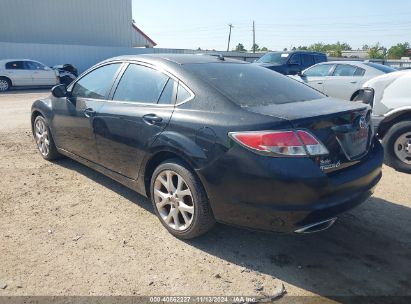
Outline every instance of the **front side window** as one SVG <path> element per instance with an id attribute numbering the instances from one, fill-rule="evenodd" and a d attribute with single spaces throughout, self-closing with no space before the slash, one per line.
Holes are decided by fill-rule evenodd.
<path id="1" fill-rule="evenodd" d="M 332 64 L 321 64 L 323 65 L 318 65 L 310 68 L 308 69 L 304 72 L 304 76 L 311 77 L 324 77 L 328 76 L 333 66 Z"/>
<path id="2" fill-rule="evenodd" d="M 124 101 L 144 103 L 157 103 L 169 79 L 168 76 L 152 68 L 134 64 L 130 64 L 124 73 L 116 89 L 113 99 L 117 101 Z"/>
<path id="3" fill-rule="evenodd" d="M 333 76 L 341 76 L 339 77 L 353 76 L 355 75 L 357 68 L 357 67 L 349 65 L 337 65 L 337 66 L 333 74 Z"/>
<path id="4" fill-rule="evenodd" d="M 111 64 L 100 67 L 94 70 L 83 77 L 73 86 L 72 93 L 72 97 L 78 97 L 96 99 L 107 99 L 110 90 L 113 82 L 121 63 L 117 63 L 115 64 Z"/>
<path id="5" fill-rule="evenodd" d="M 288 53 L 272 52 L 273 53 L 268 53 L 261 57 L 257 62 L 260 63 L 276 64 L 281 65 L 285 64 L 289 58 L 289 54 Z"/>
<path id="6" fill-rule="evenodd" d="M 301 65 L 301 55 L 299 54 L 294 54 L 290 59 L 289 64 L 294 65 Z"/>
<path id="7" fill-rule="evenodd" d="M 24 62 L 22 61 L 12 61 L 14 62 L 10 62 L 6 63 L 6 69 L 20 70 L 24 69 Z"/>

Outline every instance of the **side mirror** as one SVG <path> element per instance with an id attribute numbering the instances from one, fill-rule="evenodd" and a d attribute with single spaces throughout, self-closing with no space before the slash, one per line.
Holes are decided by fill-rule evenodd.
<path id="1" fill-rule="evenodd" d="M 297 74 L 298 76 L 303 77 L 305 76 L 303 74 L 302 71 L 298 71 Z"/>
<path id="2" fill-rule="evenodd" d="M 67 97 L 68 95 L 67 89 L 65 85 L 63 84 L 58 85 L 54 86 L 51 90 L 52 95 L 57 98 Z"/>

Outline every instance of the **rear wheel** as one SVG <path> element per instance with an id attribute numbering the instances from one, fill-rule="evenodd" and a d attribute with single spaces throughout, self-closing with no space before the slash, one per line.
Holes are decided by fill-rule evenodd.
<path id="1" fill-rule="evenodd" d="M 385 163 L 390 166 L 399 171 L 407 173 L 411 173 L 411 121 L 405 121 L 396 124 L 390 128 L 386 134 L 383 139 L 383 143 L 385 150 Z"/>
<path id="2" fill-rule="evenodd" d="M 156 214 L 165 228 L 173 235 L 182 239 L 191 239 L 199 236 L 205 233 L 211 229 L 215 222 L 213 214 L 204 189 L 198 178 L 185 164 L 178 160 L 174 159 L 161 163 L 154 172 L 151 181 L 151 198 Z"/>
<path id="3" fill-rule="evenodd" d="M 50 130 L 43 116 L 39 115 L 35 119 L 33 123 L 33 131 L 34 137 L 36 141 L 37 147 L 40 153 L 44 159 L 49 160 L 53 160 L 57 159 L 61 157 L 60 153 L 58 152 L 53 139 L 51 135 Z"/>
<path id="4" fill-rule="evenodd" d="M 0 92 L 4 92 L 10 89 L 11 85 L 11 84 L 10 80 L 4 77 L 0 77 Z"/>

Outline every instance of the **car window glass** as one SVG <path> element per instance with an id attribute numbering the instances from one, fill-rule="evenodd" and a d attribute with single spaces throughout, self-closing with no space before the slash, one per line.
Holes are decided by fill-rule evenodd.
<path id="1" fill-rule="evenodd" d="M 34 70 L 47 70 L 46 66 L 44 66 L 44 65 L 37 62 L 30 61 L 26 61 L 25 64 L 27 69 Z"/>
<path id="2" fill-rule="evenodd" d="M 332 64 L 322 64 L 310 68 L 308 69 L 304 72 L 304 76 L 311 77 L 323 77 L 328 76 L 333 66 Z"/>
<path id="3" fill-rule="evenodd" d="M 126 71 L 124 73 L 116 89 L 113 99 L 119 101 L 127 101 L 143 103 L 157 103 L 158 100 L 169 78 L 168 76 L 152 68 L 134 64 L 130 64 Z"/>
<path id="4" fill-rule="evenodd" d="M 323 55 L 315 55 L 314 57 L 315 63 L 319 63 L 327 61 L 327 58 Z"/>
<path id="5" fill-rule="evenodd" d="M 341 76 L 339 77 L 348 76 L 354 76 L 354 75 L 356 71 L 357 67 L 349 65 L 337 65 L 336 69 L 334 71 L 333 76 Z"/>
<path id="6" fill-rule="evenodd" d="M 83 77 L 77 82 L 75 84 L 72 90 L 72 97 L 79 97 L 97 99 L 106 99 L 108 94 L 110 90 L 116 74 L 121 64 L 117 63 L 118 64 L 111 64 L 100 67 L 94 70 Z"/>
<path id="7" fill-rule="evenodd" d="M 174 104 L 176 99 L 175 88 L 175 86 L 176 82 L 172 79 L 170 78 L 167 83 L 163 90 L 159 99 L 158 104 Z"/>
<path id="8" fill-rule="evenodd" d="M 304 67 L 308 67 L 313 65 L 315 64 L 314 57 L 315 56 L 307 54 L 303 54 L 301 55 L 302 59 L 302 64 Z"/>
<path id="9" fill-rule="evenodd" d="M 234 103 L 243 107 L 248 107 L 279 104 L 290 103 L 300 101 L 305 101 L 324 98 L 324 95 L 302 83 L 258 65 L 241 63 L 211 63 L 209 64 L 185 64 L 184 68 L 194 76 L 209 84 Z"/>
<path id="10" fill-rule="evenodd" d="M 289 64 L 297 65 L 301 65 L 301 58 L 300 54 L 294 54 L 290 59 Z"/>
<path id="11" fill-rule="evenodd" d="M 6 69 L 24 69 L 24 65 L 23 61 L 12 61 L 14 62 L 10 62 L 6 63 Z"/>
<path id="12" fill-rule="evenodd" d="M 364 76 L 365 72 L 365 70 L 361 68 L 357 67 L 356 72 L 355 70 L 354 76 Z"/>
<path id="13" fill-rule="evenodd" d="M 185 101 L 191 97 L 191 94 L 180 84 L 178 85 L 177 98 L 177 104 Z"/>

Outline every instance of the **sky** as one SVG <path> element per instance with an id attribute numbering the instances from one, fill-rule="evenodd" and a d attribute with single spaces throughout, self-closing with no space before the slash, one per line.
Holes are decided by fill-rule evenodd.
<path id="1" fill-rule="evenodd" d="M 241 43 L 248 49 L 252 49 L 252 22 L 255 21 L 256 29 L 256 42 L 260 47 L 264 46 L 272 50 L 280 50 L 294 46 L 307 45 L 318 42 L 328 43 L 347 42 L 355 49 L 360 48 L 365 44 L 371 45 L 378 42 L 387 48 L 399 42 L 411 42 L 411 0 L 398 0 L 394 2 L 379 0 L 347 0 L 343 1 L 307 0 L 294 0 L 288 1 L 282 0 L 209 0 L 205 1 L 187 0 L 132 0 L 133 8 L 133 17 L 140 28 L 157 43 L 159 48 L 174 48 L 227 50 L 227 45 L 229 28 L 228 23 L 233 25 L 230 49 Z"/>

